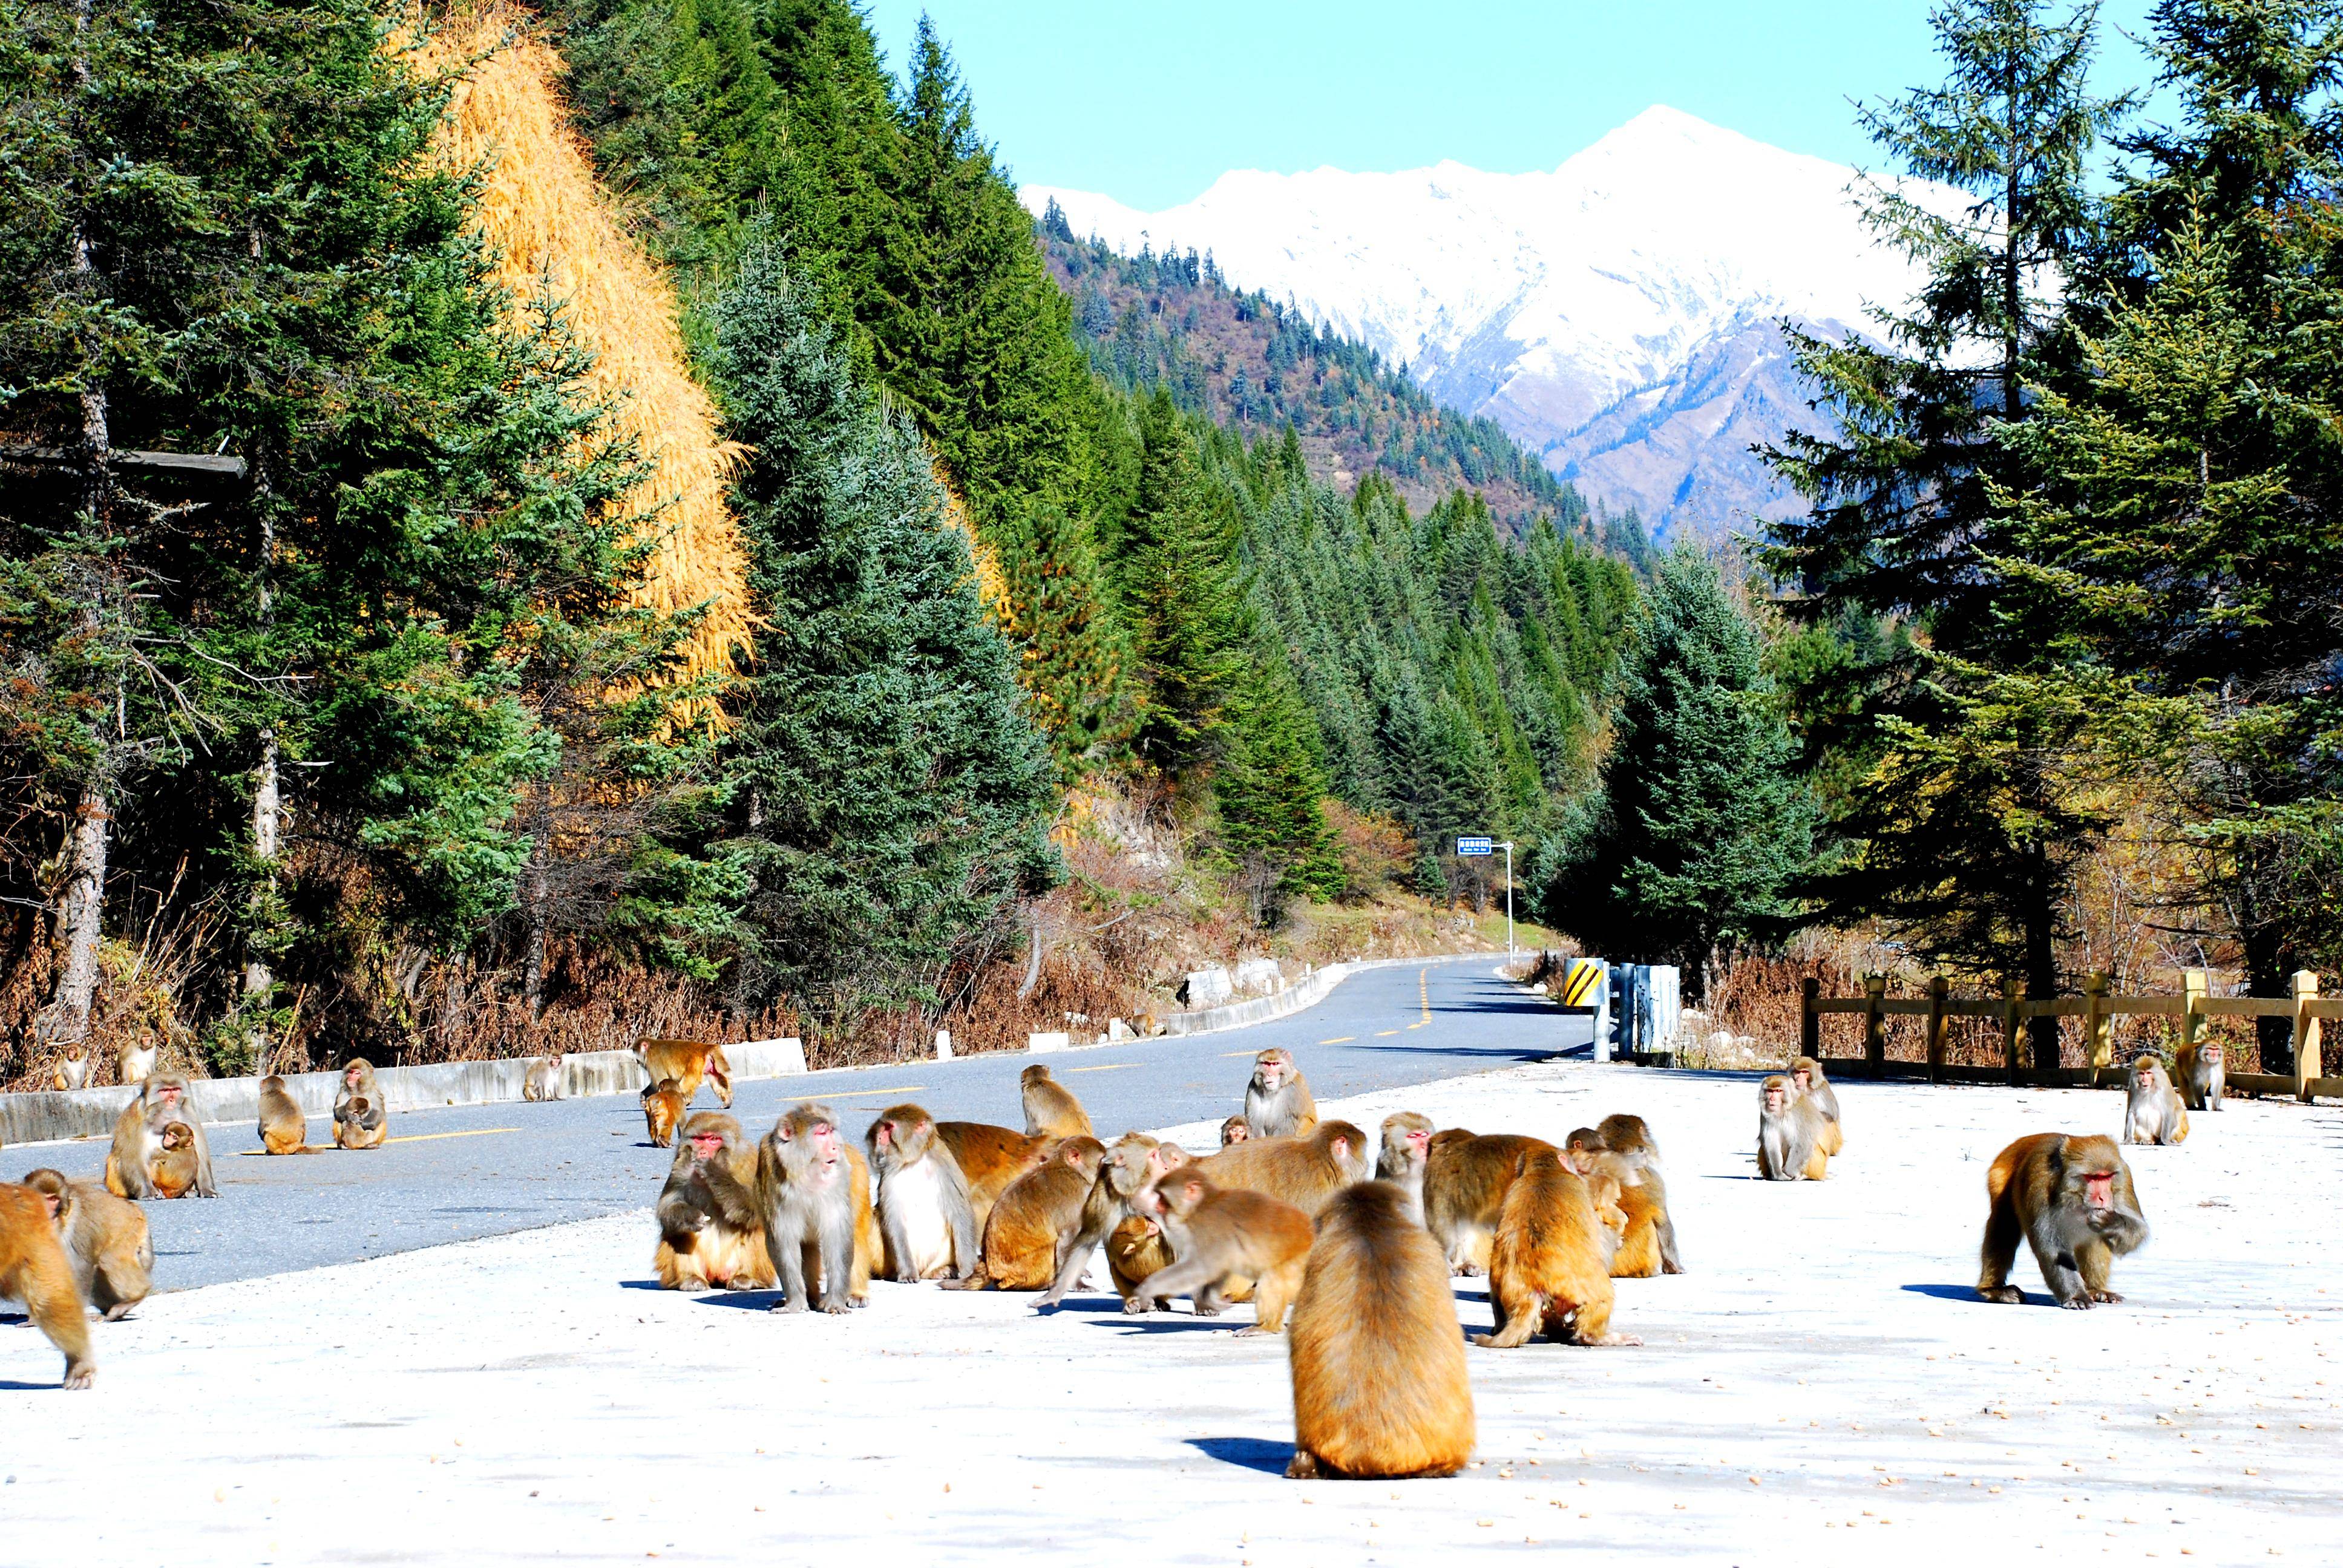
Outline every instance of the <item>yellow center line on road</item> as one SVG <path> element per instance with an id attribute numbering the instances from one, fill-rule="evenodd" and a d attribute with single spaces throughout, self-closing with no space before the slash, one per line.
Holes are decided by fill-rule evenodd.
<path id="1" fill-rule="evenodd" d="M 1422 1010 L 1422 1016 L 1419 1021 L 1406 1026 L 1411 1030 L 1425 1027 L 1432 1021 L 1428 998 L 1428 966 L 1419 971 L 1420 1003 Z"/>
<path id="2" fill-rule="evenodd" d="M 1377 1031 L 1376 1038 L 1382 1038 L 1394 1036 L 1403 1031 L 1395 1029 Z"/>
<path id="3" fill-rule="evenodd" d="M 1141 1065 L 1140 1063 L 1121 1063 L 1065 1069 L 1068 1074 L 1076 1073 L 1126 1070 Z"/>
<path id="4" fill-rule="evenodd" d="M 1223 1059 L 1237 1057 L 1252 1057 L 1260 1054 L 1255 1050 L 1248 1050 L 1236 1051 L 1219 1053 Z"/>
<path id="5" fill-rule="evenodd" d="M 1357 1037 L 1332 1037 L 1317 1042 L 1322 1045 L 1330 1045 L 1339 1043 L 1345 1043 L 1353 1041 Z"/>
<path id="6" fill-rule="evenodd" d="M 416 1135 L 407 1135 L 385 1139 L 385 1144 L 391 1144 L 471 1137 L 520 1131 L 519 1128 L 497 1128 Z"/>

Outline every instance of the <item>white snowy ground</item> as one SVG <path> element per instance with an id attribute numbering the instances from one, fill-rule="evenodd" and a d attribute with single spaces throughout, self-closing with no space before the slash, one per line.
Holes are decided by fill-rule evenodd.
<path id="1" fill-rule="evenodd" d="M 1621 1283 L 1617 1328 L 1644 1336 L 1642 1348 L 1471 1350 L 1482 1458 L 1458 1479 L 1400 1483 L 1284 1482 L 1291 1429 L 1282 1342 L 1231 1338 L 1248 1317 L 1124 1319 L 1101 1296 L 1041 1319 L 1025 1297 L 879 1284 L 870 1308 L 847 1318 L 769 1316 L 761 1302 L 647 1290 L 649 1214 L 596 1221 L 154 1299 L 128 1323 L 99 1326 L 96 1391 L 56 1392 L 56 1357 L 21 1320 L 0 1330 L 0 1563 L 495 1563 L 547 1559 L 855 1563 L 880 1546 L 922 1560 L 1086 1561 L 1130 1546 L 1157 1562 L 1252 1564 L 1436 1562 L 1456 1547 L 1599 1550 L 1674 1563 L 1828 1563 L 1976 1553 L 2342 1562 L 2343 1244 L 2336 1235 L 2343 1111 L 2270 1102 L 2198 1118 L 2187 1146 L 2130 1151 L 2154 1240 L 2116 1273 L 2128 1303 L 2083 1313 L 2052 1310 L 2027 1260 L 2024 1309 L 1972 1301 L 1985 1162 L 2009 1137 L 2039 1129 L 2115 1130 L 2113 1093 L 1842 1085 L 1850 1148 L 1824 1185 L 1753 1181 L 1751 1081 L 1576 1065 L 1522 1068 L 1331 1106 L 1367 1128 L 1403 1106 L 1472 1129 L 1562 1135 L 1615 1109 L 1644 1113 L 1663 1142 L 1689 1275 Z M 1458 1282 L 1465 1326 L 1487 1326 L 1481 1282 Z"/>

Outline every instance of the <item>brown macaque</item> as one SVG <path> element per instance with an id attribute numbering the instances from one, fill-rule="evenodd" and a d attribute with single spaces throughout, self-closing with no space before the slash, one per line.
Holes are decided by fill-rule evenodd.
<path id="1" fill-rule="evenodd" d="M 1827 1123 L 1819 1143 L 1825 1154 L 1835 1159 L 1844 1150 L 1839 1105 L 1834 1088 L 1828 1081 L 1819 1060 L 1814 1058 L 1801 1056 L 1794 1060 L 1789 1073 L 1796 1092 L 1814 1102 Z"/>
<path id="2" fill-rule="evenodd" d="M 941 1121 L 934 1124 L 938 1139 L 949 1149 L 966 1180 L 975 1232 L 980 1238 L 992 1204 L 1015 1181 L 1040 1165 L 1051 1151 L 1055 1141 L 1048 1137 L 1027 1135 L 1000 1125 L 966 1121 Z"/>
<path id="3" fill-rule="evenodd" d="M 334 1142 L 345 1150 L 365 1150 L 382 1146 L 387 1141 L 387 1101 L 379 1086 L 375 1068 L 364 1058 L 354 1058 L 344 1066 L 333 1113 L 335 1121 Z"/>
<path id="4" fill-rule="evenodd" d="M 273 1156 L 318 1152 L 307 1144 L 307 1121 L 305 1113 L 288 1091 L 282 1076 L 273 1074 L 263 1079 L 259 1085 L 257 1109 L 257 1130 L 265 1152 Z"/>
<path id="5" fill-rule="evenodd" d="M 1487 1272 L 1492 1245 L 1508 1189 L 1519 1174 L 1523 1157 L 1533 1151 L 1554 1151 L 1553 1145 L 1538 1139 L 1516 1134 L 1476 1135 L 1460 1128 L 1440 1131 L 1429 1141 L 1423 1190 L 1424 1222 L 1456 1271 L 1471 1277 Z"/>
<path id="6" fill-rule="evenodd" d="M 1021 1075 L 1021 1101 L 1027 1136 L 1057 1139 L 1095 1136 L 1091 1122 L 1074 1095 L 1053 1079 L 1047 1065 L 1037 1063 L 1025 1067 Z"/>
<path id="7" fill-rule="evenodd" d="M 1345 1121 L 1319 1122 L 1312 1135 L 1300 1138 L 1254 1138 L 1222 1149 L 1195 1161 L 1197 1171 L 1216 1187 L 1259 1191 L 1297 1207 L 1307 1216 L 1313 1216 L 1336 1191 L 1370 1176 L 1370 1142 L 1362 1130 Z"/>
<path id="8" fill-rule="evenodd" d="M 826 1313 L 839 1314 L 866 1303 L 879 1240 L 870 1208 L 869 1167 L 840 1130 L 830 1108 L 808 1101 L 785 1113 L 759 1147 L 759 1200 L 769 1248 L 785 1299 L 769 1310 L 791 1314 L 815 1307 Z"/>
<path id="9" fill-rule="evenodd" d="M 1618 1243 L 1608 1270 L 1613 1278 L 1646 1278 L 1684 1271 L 1667 1208 L 1664 1181 L 1656 1166 L 1644 1163 L 1634 1156 L 1574 1146 L 1564 1153 L 1564 1167 L 1593 1181 L 1604 1178 L 1613 1184 L 1613 1201 L 1622 1217 Z"/>
<path id="10" fill-rule="evenodd" d="M 2226 1088 L 2225 1048 L 2217 1041 L 2196 1041 L 2181 1047 L 2176 1056 L 2175 1076 L 2187 1109 L 2218 1112 L 2221 1109 Z"/>
<path id="11" fill-rule="evenodd" d="M 1287 1308 L 1298 1292 L 1313 1237 L 1310 1219 L 1300 1209 L 1261 1192 L 1218 1188 L 1201 1172 L 1204 1161 L 1197 1161 L 1153 1181 L 1135 1196 L 1134 1208 L 1151 1216 L 1161 1227 L 1173 1256 L 1171 1264 L 1141 1281 L 1124 1306 L 1125 1312 L 1146 1312 L 1174 1296 L 1190 1295 L 1196 1317 L 1217 1316 L 1231 1287 L 1242 1280 L 1253 1282 L 1256 1320 L 1241 1336 L 1280 1332 Z"/>
<path id="12" fill-rule="evenodd" d="M 40 1168 L 26 1174 L 24 1184 L 44 1197 L 53 1211 L 58 1236 L 71 1267 L 76 1290 L 86 1302 L 111 1322 L 122 1319 L 151 1292 L 154 1254 L 147 1220 L 137 1205 L 111 1194 L 99 1182 L 71 1181 L 54 1169 Z"/>
<path id="13" fill-rule="evenodd" d="M 983 1234 L 981 1264 L 975 1275 L 946 1284 L 947 1289 L 1045 1290 L 1054 1282 L 1081 1231 L 1085 1206 L 1107 1150 L 1095 1137 L 1071 1136 L 1062 1141 L 1041 1166 L 1016 1181 L 993 1205 Z"/>
<path id="14" fill-rule="evenodd" d="M 0 1298 L 23 1302 L 32 1322 L 65 1357 L 63 1387 L 80 1390 L 91 1386 L 94 1370 L 84 1299 L 75 1285 L 74 1271 L 58 1234 L 51 1196 L 24 1185 L 0 1184 Z"/>
<path id="15" fill-rule="evenodd" d="M 1395 1184 L 1379 1180 L 1349 1187 L 1322 1210 L 1289 1329 L 1289 1358 L 1295 1424 L 1295 1452 L 1286 1473 L 1290 1478 L 1391 1478 L 1453 1475 L 1469 1459 L 1477 1438 L 1463 1343 L 1445 1258 L 1412 1212 L 1409 1195 Z"/>
<path id="16" fill-rule="evenodd" d="M 1640 1165 L 1657 1166 L 1661 1161 L 1660 1150 L 1646 1123 L 1640 1116 L 1625 1113 L 1615 1113 L 1604 1117 L 1595 1130 L 1605 1151 L 1637 1161 Z"/>
<path id="17" fill-rule="evenodd" d="M 130 1086 L 140 1086 L 152 1075 L 159 1051 L 159 1041 L 150 1038 L 136 1038 L 124 1040 L 117 1051 L 117 1070 L 120 1083 Z"/>
<path id="18" fill-rule="evenodd" d="M 668 1077 L 643 1090 L 639 1098 L 646 1119 L 647 1134 L 651 1143 L 662 1149 L 672 1146 L 675 1131 L 687 1113 L 688 1101 L 677 1080 Z"/>
<path id="19" fill-rule="evenodd" d="M 882 1111 L 867 1134 L 870 1162 L 879 1173 L 878 1221 L 883 1241 L 883 1277 L 900 1283 L 930 1279 L 980 1280 L 980 1229 L 965 1172 L 929 1112 L 915 1104 L 900 1104 Z"/>
<path id="20" fill-rule="evenodd" d="M 684 1121 L 674 1161 L 655 1208 L 660 1232 L 652 1261 L 662 1289 L 693 1291 L 770 1289 L 778 1279 L 766 1244 L 763 1212 L 758 1190 L 758 1154 L 736 1119 L 719 1112 L 698 1112 Z"/>
<path id="21" fill-rule="evenodd" d="M 522 1092 L 525 1102 L 539 1102 L 557 1101 L 563 1098 L 564 1058 L 559 1052 L 531 1060 L 525 1073 Z"/>
<path id="22" fill-rule="evenodd" d="M 2079 1310 L 2124 1299 L 2107 1289 L 2112 1261 L 2146 1243 L 2149 1230 L 2137 1198 L 2131 1174 L 2113 1139 L 2042 1132 L 2018 1139 L 1996 1155 L 1986 1175 L 1990 1208 L 1983 1242 L 1978 1297 L 2007 1305 L 2023 1303 L 2023 1292 L 2006 1282 L 2020 1237 L 2029 1244 L 2050 1292 L 2060 1307 Z"/>
<path id="23" fill-rule="evenodd" d="M 86 1049 L 80 1043 L 68 1047 L 54 1070 L 52 1077 L 52 1088 L 60 1091 L 80 1090 L 87 1084 L 91 1060 Z"/>
<path id="24" fill-rule="evenodd" d="M 1430 1143 L 1436 1129 L 1430 1119 L 1418 1112 L 1402 1111 L 1387 1117 L 1382 1126 L 1382 1142 L 1374 1174 L 1375 1179 L 1397 1186 L 1405 1195 L 1407 1214 L 1419 1224 L 1423 1223 L 1423 1190 Z"/>
<path id="25" fill-rule="evenodd" d="M 1246 1092 L 1243 1115 L 1252 1138 L 1308 1137 L 1318 1126 L 1317 1109 L 1305 1080 L 1289 1050 L 1273 1047 L 1257 1053 L 1253 1073 Z"/>
<path id="26" fill-rule="evenodd" d="M 1760 1176 L 1769 1181 L 1824 1180 L 1826 1174 L 1827 1156 L 1824 1145 L 1830 1125 L 1815 1101 L 1799 1095 L 1790 1076 L 1775 1074 L 1765 1078 L 1761 1084 L 1761 1120 L 1757 1154 Z"/>
<path id="27" fill-rule="evenodd" d="M 1587 1181 L 1564 1166 L 1561 1153 L 1550 1147 L 1523 1153 L 1516 1179 L 1509 1184 L 1491 1249 L 1489 1273 L 1494 1332 L 1473 1336 L 1474 1343 L 1490 1348 L 1516 1348 L 1542 1331 L 1549 1338 L 1582 1345 L 1639 1344 L 1639 1340 L 1608 1332 L 1615 1299 L 1604 1232 L 1612 1221 L 1598 1211 Z"/>
<path id="28" fill-rule="evenodd" d="M 196 1169 L 192 1190 L 200 1197 L 216 1198 L 217 1194 L 206 1139 L 193 1103 L 189 1081 L 179 1074 L 149 1074 L 118 1117 L 105 1170 L 105 1185 L 117 1197 L 140 1200 L 155 1195 L 149 1173 L 164 1127 L 176 1121 L 187 1125 Z"/>
<path id="29" fill-rule="evenodd" d="M 652 1084 L 672 1078 L 688 1109 L 704 1081 L 712 1083 L 719 1104 L 729 1109 L 733 1100 L 728 1064 L 720 1045 L 711 1042 L 645 1037 L 638 1040 L 634 1050 Z"/>
<path id="30" fill-rule="evenodd" d="M 184 1121 L 170 1121 L 163 1127 L 150 1158 L 148 1179 L 157 1199 L 173 1200 L 183 1196 L 194 1188 L 197 1171 L 192 1125 Z"/>
<path id="31" fill-rule="evenodd" d="M 1250 1130 L 1242 1115 L 1237 1114 L 1226 1118 L 1221 1127 L 1219 1143 L 1223 1149 L 1232 1143 L 1246 1141 L 1251 1137 Z"/>
<path id="32" fill-rule="evenodd" d="M 2124 1142 L 2177 1145 L 2187 1139 L 2189 1130 L 2187 1111 L 2160 1061 L 2154 1056 L 2144 1054 L 2137 1059 L 2127 1078 Z"/>
<path id="33" fill-rule="evenodd" d="M 1115 1286 L 1127 1302 L 1137 1282 L 1169 1262 L 1169 1253 L 1152 1220 L 1137 1214 L 1131 1206 L 1137 1193 L 1161 1173 L 1190 1162 L 1185 1151 L 1138 1132 L 1126 1132 L 1103 1152 L 1091 1191 L 1085 1198 L 1079 1226 L 1050 1286 L 1036 1304 L 1038 1310 L 1056 1306 L 1079 1282 L 1093 1250 L 1104 1241 Z"/>

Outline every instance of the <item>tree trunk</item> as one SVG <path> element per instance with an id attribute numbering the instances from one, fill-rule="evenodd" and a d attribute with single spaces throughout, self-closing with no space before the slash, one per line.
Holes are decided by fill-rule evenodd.
<path id="1" fill-rule="evenodd" d="M 251 849 L 265 887 L 273 890 L 281 836 L 281 779 L 277 735 L 273 725 L 261 731 L 259 759 L 255 770 L 251 825 Z M 253 929 L 247 931 L 247 960 L 242 986 L 246 1010 L 257 1019 L 265 1014 L 273 998 L 274 970 L 255 941 L 263 921 L 275 919 L 276 900 L 261 896 L 255 900 Z M 256 618 L 265 636 L 273 627 L 273 593 L 270 579 L 274 557 L 275 531 L 265 477 L 256 485 L 256 507 L 260 529 L 256 591 Z M 254 1022 L 247 1038 L 256 1065 L 265 1070 L 271 1045 L 266 1020 Z"/>
<path id="2" fill-rule="evenodd" d="M 62 896 L 60 958 L 52 997 L 36 1031 L 45 1042 L 71 1043 L 86 1040 L 96 983 L 110 822 L 109 803 L 95 781 L 84 786 L 68 844 L 68 874 Z"/>
<path id="3" fill-rule="evenodd" d="M 2025 978 L 2028 1000 L 2048 1000 L 2056 997 L 2059 987 L 2055 949 L 2055 909 L 2049 894 L 2047 857 L 2036 847 L 2029 855 L 2030 887 L 2025 925 Z M 2058 1018 L 2040 1015 L 2027 1020 L 2031 1060 L 2036 1069 L 2054 1070 L 2060 1066 Z"/>

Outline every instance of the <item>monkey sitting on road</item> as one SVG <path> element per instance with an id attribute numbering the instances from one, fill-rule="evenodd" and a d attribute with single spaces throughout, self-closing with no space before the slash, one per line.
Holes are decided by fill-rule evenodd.
<path id="1" fill-rule="evenodd" d="M 195 1187 L 198 1171 L 192 1124 L 183 1121 L 170 1121 L 164 1126 L 154 1152 L 150 1155 L 149 1181 L 157 1199 L 178 1199 Z"/>
<path id="2" fill-rule="evenodd" d="M 40 1168 L 27 1173 L 24 1184 L 44 1197 L 53 1212 L 57 1231 L 81 1296 L 109 1321 L 120 1320 L 150 1293 L 154 1257 L 148 1223 L 138 1205 L 113 1195 L 98 1182 L 70 1181 L 55 1169 Z"/>
<path id="3" fill-rule="evenodd" d="M 1025 1067 L 1021 1076 L 1021 1099 L 1028 1135 L 1060 1139 L 1095 1136 L 1091 1122 L 1077 1099 L 1052 1078 L 1048 1066 L 1037 1063 Z"/>
<path id="4" fill-rule="evenodd" d="M 1542 1331 L 1550 1337 L 1582 1345 L 1638 1344 L 1640 1341 L 1608 1332 L 1616 1293 L 1611 1282 L 1612 1252 L 1604 1231 L 1622 1229 L 1624 1217 L 1613 1206 L 1599 1211 L 1586 1181 L 1567 1169 L 1558 1151 L 1548 1146 L 1522 1152 L 1517 1177 L 1508 1184 L 1490 1253 L 1490 1298 L 1495 1319 L 1493 1332 L 1473 1336 L 1476 1345 L 1513 1349 Z"/>
<path id="5" fill-rule="evenodd" d="M 525 1072 L 523 1086 L 523 1100 L 529 1102 L 544 1102 L 562 1099 L 563 1057 L 558 1052 L 533 1060 Z"/>
<path id="6" fill-rule="evenodd" d="M 770 1289 L 778 1279 L 767 1248 L 757 1184 L 757 1154 L 736 1119 L 719 1112 L 699 1112 L 689 1117 L 656 1210 L 661 1234 L 652 1260 L 662 1287 L 674 1291 Z"/>
<path id="7" fill-rule="evenodd" d="M 377 1148 L 387 1141 L 387 1102 L 378 1084 L 375 1068 L 364 1058 L 354 1058 L 345 1066 L 335 1105 L 335 1144 L 347 1151 Z"/>
<path id="8" fill-rule="evenodd" d="M 273 1156 L 318 1152 L 306 1143 L 307 1120 L 297 1102 L 292 1098 L 281 1075 L 271 1075 L 260 1081 L 257 1108 L 257 1129 L 265 1152 Z"/>
<path id="9" fill-rule="evenodd" d="M 217 1194 L 206 1135 L 193 1105 L 189 1081 L 176 1073 L 148 1075 L 118 1118 L 105 1170 L 105 1185 L 118 1198 L 139 1199 L 156 1196 L 150 1175 L 165 1127 L 176 1122 L 186 1126 L 195 1167 L 192 1189 L 199 1197 L 216 1198 Z"/>
<path id="10" fill-rule="evenodd" d="M 1225 1118 L 1220 1131 L 1220 1146 L 1224 1148 L 1232 1143 L 1245 1141 L 1251 1137 L 1250 1130 L 1242 1115 L 1237 1114 Z"/>
<path id="11" fill-rule="evenodd" d="M 1983 1244 L 1978 1294 L 1982 1300 L 2007 1304 L 2022 1304 L 2024 1293 L 2006 1281 L 2020 1237 L 2030 1246 L 2050 1292 L 2060 1307 L 2079 1310 L 2124 1299 L 2107 1288 L 2113 1260 L 2143 1246 L 2149 1235 L 2128 1169 L 2113 1140 L 2103 1137 L 2042 1133 L 2017 1139 L 1996 1156 L 1987 1173 L 1989 1212 Z"/>
<path id="12" fill-rule="evenodd" d="M 1585 1129 L 1573 1133 L 1564 1155 L 1564 1167 L 1584 1177 L 1609 1177 L 1624 1222 L 1610 1270 L 1613 1278 L 1646 1278 L 1684 1272 L 1668 1210 L 1664 1181 L 1656 1164 L 1646 1163 L 1635 1156 L 1612 1151 L 1584 1142 Z"/>
<path id="13" fill-rule="evenodd" d="M 1452 1475 L 1469 1460 L 1477 1435 L 1465 1356 L 1447 1265 L 1439 1246 L 1415 1220 L 1407 1193 L 1393 1183 L 1379 1181 L 1352 1185 L 1321 1210 L 1289 1331 L 1289 1359 L 1295 1422 L 1295 1449 L 1288 1477 L 1390 1478 Z"/>
<path id="14" fill-rule="evenodd" d="M 1809 1100 L 1814 1103 L 1826 1123 L 1820 1142 L 1824 1153 L 1833 1158 L 1839 1157 L 1844 1146 L 1839 1102 L 1818 1059 L 1802 1056 L 1794 1060 L 1790 1070 L 1794 1090 L 1800 1097 Z"/>
<path id="15" fill-rule="evenodd" d="M 1815 1101 L 1797 1094 L 1793 1079 L 1779 1074 L 1767 1077 L 1761 1085 L 1761 1120 L 1757 1156 L 1761 1177 L 1771 1181 L 1821 1181 L 1826 1176 L 1828 1158 L 1824 1147 L 1831 1126 Z"/>
<path id="16" fill-rule="evenodd" d="M 815 1307 L 826 1313 L 841 1314 L 866 1302 L 877 1238 L 871 1217 L 868 1166 L 842 1134 L 830 1108 L 808 1101 L 788 1111 L 759 1147 L 759 1191 L 769 1251 L 785 1296 L 771 1311 L 796 1314 Z"/>
<path id="17" fill-rule="evenodd" d="M 2160 1062 L 2154 1056 L 2143 1054 L 2137 1059 L 2127 1079 L 2125 1142 L 2178 1145 L 2187 1138 L 2189 1128 L 2187 1111 Z"/>
<path id="18" fill-rule="evenodd" d="M 928 1111 L 908 1102 L 883 1111 L 867 1133 L 870 1164 L 878 1171 L 877 1215 L 881 1236 L 884 1276 L 900 1283 L 931 1279 L 981 1280 L 980 1240 L 983 1233 L 965 1172 Z"/>
<path id="19" fill-rule="evenodd" d="M 65 1357 L 63 1386 L 67 1389 L 89 1388 L 94 1375 L 85 1309 L 69 1261 L 56 1231 L 50 1197 L 26 1185 L 0 1184 L 0 1298 L 23 1302 L 32 1322 Z"/>
<path id="20" fill-rule="evenodd" d="M 1398 1187 L 1404 1195 L 1407 1215 L 1419 1225 L 1423 1222 L 1423 1191 L 1430 1143 L 1435 1130 L 1430 1119 L 1418 1112 L 1402 1111 L 1387 1117 L 1381 1127 L 1382 1143 L 1373 1177 Z"/>
<path id="21" fill-rule="evenodd" d="M 1288 1307 L 1298 1292 L 1312 1238 L 1310 1218 L 1299 1209 L 1260 1192 L 1219 1189 L 1199 1172 L 1201 1161 L 1156 1181 L 1140 1192 L 1133 1206 L 1152 1216 L 1161 1227 L 1174 1261 L 1139 1283 L 1126 1312 L 1145 1312 L 1175 1295 L 1190 1295 L 1196 1317 L 1217 1316 L 1229 1287 L 1240 1280 L 1253 1281 L 1256 1321 L 1239 1336 L 1279 1333 Z"/>
<path id="22" fill-rule="evenodd" d="M 1255 1069 L 1246 1092 L 1244 1118 L 1252 1138 L 1308 1137 L 1318 1125 L 1317 1111 L 1305 1079 L 1289 1050 L 1273 1047 L 1257 1053 Z"/>
<path id="23" fill-rule="evenodd" d="M 1046 1290 L 1054 1282 L 1081 1231 L 1087 1201 L 1094 1187 L 1106 1148 L 1093 1137 L 1075 1136 L 1064 1139 L 1041 1166 L 1013 1183 L 992 1207 L 982 1239 L 980 1267 L 972 1276 L 946 1283 L 946 1289 Z"/>

